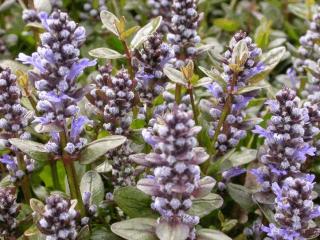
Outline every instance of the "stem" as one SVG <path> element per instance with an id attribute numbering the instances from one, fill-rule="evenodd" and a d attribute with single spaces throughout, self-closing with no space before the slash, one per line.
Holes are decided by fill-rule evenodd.
<path id="1" fill-rule="evenodd" d="M 68 155 L 64 155 L 63 160 L 63 161 L 67 175 L 68 182 L 69 186 L 70 192 L 72 199 L 77 199 L 78 202 L 77 206 L 79 211 L 80 211 L 81 216 L 84 216 L 85 214 L 85 209 L 82 198 L 79 186 L 76 172 L 73 161 Z"/>
<path id="2" fill-rule="evenodd" d="M 234 86 L 236 85 L 238 77 L 238 75 L 235 71 L 233 74 L 233 77 L 231 83 L 230 89 L 228 89 L 228 95 L 222 112 L 219 120 L 217 128 L 213 137 L 212 144 L 212 157 L 214 157 L 216 150 L 215 145 L 224 123 L 227 116 L 230 112 L 232 106 L 233 96 Z"/>
<path id="3" fill-rule="evenodd" d="M 131 52 L 126 41 L 125 40 L 121 40 L 122 43 L 124 48 L 128 64 L 128 70 L 130 77 L 133 82 L 135 82 L 135 78 L 132 62 L 132 57 Z"/>
<path id="4" fill-rule="evenodd" d="M 120 16 L 121 14 L 120 9 L 117 3 L 119 1 L 113 0 L 112 1 L 112 6 L 113 4 L 114 11 L 116 14 L 116 16 Z"/>
<path id="5" fill-rule="evenodd" d="M 26 203 L 30 203 L 29 202 L 32 197 L 31 191 L 30 189 L 30 185 L 29 176 L 26 174 L 25 174 L 22 179 L 21 182 L 21 189 L 23 193 Z M 19 169 L 26 173 L 26 167 L 23 154 L 21 152 L 17 152 L 16 155 L 18 162 Z"/>
<path id="6" fill-rule="evenodd" d="M 175 95 L 175 99 L 177 104 L 180 104 L 181 100 L 181 91 L 182 89 L 180 84 L 176 84 Z"/>
<path id="7" fill-rule="evenodd" d="M 59 180 L 59 178 L 57 170 L 57 161 L 53 158 L 51 158 L 50 161 L 51 174 L 53 182 L 54 188 L 54 189 L 59 190 L 61 190 L 61 186 Z"/>
<path id="8" fill-rule="evenodd" d="M 81 216 L 85 216 L 85 209 L 82 198 L 78 182 L 78 180 L 76 172 L 74 165 L 74 159 L 72 159 L 70 155 L 63 151 L 67 143 L 67 136 L 65 131 L 61 131 L 60 134 L 60 142 L 63 153 L 62 158 L 63 163 L 66 171 L 68 183 L 70 191 L 71 197 L 73 199 L 77 199 L 78 202 L 77 207 L 80 212 Z"/>
<path id="9" fill-rule="evenodd" d="M 188 90 L 190 97 L 190 99 L 192 107 L 194 118 L 195 124 L 198 125 L 198 112 L 196 107 L 194 98 L 193 93 L 193 89 L 191 84 L 189 84 Z"/>

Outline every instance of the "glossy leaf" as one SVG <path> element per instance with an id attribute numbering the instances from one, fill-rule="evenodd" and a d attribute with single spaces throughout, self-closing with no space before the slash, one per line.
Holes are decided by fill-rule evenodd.
<path id="1" fill-rule="evenodd" d="M 147 24 L 139 30 L 133 38 L 130 44 L 130 47 L 133 49 L 137 48 L 140 44 L 141 44 L 152 34 L 158 29 L 161 24 L 162 20 L 162 17 L 160 16 L 153 19 Z"/>
<path id="2" fill-rule="evenodd" d="M 112 49 L 108 48 L 97 48 L 89 51 L 89 55 L 93 57 L 107 59 L 119 59 L 124 57 L 125 56 L 116 51 Z"/>
<path id="3" fill-rule="evenodd" d="M 157 217 L 156 213 L 150 207 L 152 202 L 151 197 L 150 197 L 135 187 L 129 186 L 125 187 L 119 188 L 114 192 L 114 200 L 117 204 L 128 216 L 133 218 L 138 217 Z"/>
<path id="4" fill-rule="evenodd" d="M 222 232 L 218 231 L 219 230 L 207 229 L 202 229 L 197 232 L 197 240 L 232 240 L 232 239 Z"/>
<path id="5" fill-rule="evenodd" d="M 164 221 L 157 224 L 156 229 L 156 233 L 159 239 L 162 240 L 185 240 L 188 238 L 189 234 L 189 226 L 186 225 L 181 223 L 182 224 L 170 224 Z"/>
<path id="6" fill-rule="evenodd" d="M 24 140 L 17 138 L 13 138 L 9 140 L 9 142 L 20 150 L 28 155 L 32 158 L 37 161 L 48 161 L 49 159 L 49 153 L 44 144 L 43 144 L 28 140 Z"/>
<path id="7" fill-rule="evenodd" d="M 126 140 L 126 137 L 118 135 L 114 135 L 112 136 L 108 136 L 104 138 L 100 139 L 99 139 L 87 145 L 81 153 L 80 160 L 79 160 L 81 164 L 89 164 L 95 161 L 105 154 L 107 152 L 118 147 L 123 144 Z"/>
<path id="8" fill-rule="evenodd" d="M 187 84 L 187 80 L 182 72 L 177 70 L 176 69 L 172 67 L 166 66 L 164 69 L 164 73 L 172 82 L 186 86 Z"/>
<path id="9" fill-rule="evenodd" d="M 86 192 L 92 193 L 91 194 L 90 202 L 97 205 L 104 199 L 104 185 L 101 176 L 95 171 L 91 171 L 93 170 L 86 172 L 83 176 L 80 183 L 80 188 L 82 195 Z"/>
<path id="10" fill-rule="evenodd" d="M 120 21 L 114 14 L 108 11 L 104 10 L 100 13 L 100 17 L 103 24 L 107 29 L 108 30 L 117 36 L 119 36 L 119 34 L 116 27 L 115 23 Z"/>
<path id="11" fill-rule="evenodd" d="M 213 211 L 219 208 L 223 205 L 223 199 L 220 195 L 212 193 L 211 193 L 206 196 L 202 198 L 193 200 L 191 209 L 188 212 L 189 214 L 195 216 L 203 217 L 209 214 Z"/>
<path id="12" fill-rule="evenodd" d="M 147 218 L 135 218 L 133 219 L 127 220 L 115 223 L 111 225 L 111 229 L 114 233 L 123 238 L 129 240 L 157 240 L 155 233 L 156 220 L 155 219 Z"/>

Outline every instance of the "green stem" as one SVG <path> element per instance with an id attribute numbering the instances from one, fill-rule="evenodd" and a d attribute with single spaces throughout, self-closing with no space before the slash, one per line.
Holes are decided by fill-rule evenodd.
<path id="1" fill-rule="evenodd" d="M 65 131 L 61 131 L 60 134 L 60 142 L 63 153 L 62 159 L 65 169 L 67 176 L 68 183 L 70 191 L 71 198 L 73 199 L 77 199 L 78 203 L 77 202 L 77 207 L 80 212 L 81 216 L 85 216 L 85 208 L 83 202 L 81 193 L 76 172 L 74 165 L 74 159 L 72 159 L 70 155 L 63 151 L 67 143 L 67 136 Z"/>
<path id="2" fill-rule="evenodd" d="M 189 84 L 188 90 L 190 97 L 191 104 L 193 112 L 195 124 L 198 125 L 198 112 L 196 107 L 193 93 L 193 89 L 191 84 Z"/>
<path id="3" fill-rule="evenodd" d="M 117 14 L 115 15 L 119 17 L 121 14 L 120 9 L 117 3 L 119 1 L 113 0 L 112 0 L 112 4 L 114 9 L 114 12 Z"/>
<path id="4" fill-rule="evenodd" d="M 29 177 L 26 173 L 26 167 L 23 154 L 20 152 L 16 153 L 16 154 L 18 162 L 18 166 L 20 170 L 22 170 L 25 174 L 22 179 L 20 183 L 21 183 L 21 189 L 23 193 L 26 203 L 30 203 L 29 202 L 32 197 L 30 185 Z"/>
<path id="5" fill-rule="evenodd" d="M 76 172 L 73 161 L 69 156 L 65 155 L 63 158 L 63 162 L 65 167 L 66 172 L 69 186 L 71 197 L 73 199 L 77 199 L 78 203 L 77 204 L 78 209 L 80 212 L 81 216 L 84 216 L 85 214 L 85 209 L 82 198 Z"/>
<path id="6" fill-rule="evenodd" d="M 180 104 L 181 100 L 181 94 L 182 88 L 180 84 L 176 84 L 175 95 L 175 100 L 177 104 Z"/>
<path id="7" fill-rule="evenodd" d="M 62 189 L 60 184 L 59 179 L 57 168 L 57 161 L 55 159 L 51 158 L 50 161 L 51 174 L 53 182 L 54 188 L 56 190 L 60 190 Z"/>
<path id="8" fill-rule="evenodd" d="M 228 95 L 222 112 L 219 120 L 218 125 L 215 131 L 212 141 L 211 155 L 212 159 L 215 155 L 216 151 L 215 143 L 216 145 L 217 140 L 227 116 L 230 113 L 232 105 L 233 97 L 234 86 L 236 85 L 238 77 L 238 73 L 234 72 L 230 87 L 230 89 L 228 89 Z"/>

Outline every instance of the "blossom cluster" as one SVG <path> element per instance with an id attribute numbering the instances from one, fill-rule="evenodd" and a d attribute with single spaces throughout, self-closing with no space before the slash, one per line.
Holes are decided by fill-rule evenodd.
<path id="1" fill-rule="evenodd" d="M 99 0 L 98 3 L 98 7 L 96 8 L 95 6 L 96 4 L 94 0 L 88 0 L 90 1 L 86 1 L 86 2 L 83 6 L 83 10 L 86 12 L 81 13 L 81 18 L 85 19 L 96 18 L 94 19 L 99 19 L 99 13 L 104 10 L 107 10 L 107 6 L 106 5 L 105 0 Z"/>
<path id="2" fill-rule="evenodd" d="M 200 43 L 201 39 L 197 32 L 197 28 L 198 28 L 201 17 L 197 10 L 197 0 L 174 0 L 172 4 L 172 14 L 169 32 L 167 36 L 168 41 L 172 46 L 175 53 L 175 60 L 171 62 L 173 62 L 176 68 L 180 68 L 186 65 L 187 62 L 195 57 L 197 53 L 196 44 Z"/>
<path id="3" fill-rule="evenodd" d="M 140 99 L 150 105 L 154 99 L 164 91 L 166 81 L 166 77 L 163 72 L 163 69 L 166 64 L 173 59 L 174 55 L 173 51 L 169 45 L 163 42 L 161 35 L 156 33 L 148 38 L 148 40 L 144 43 L 141 51 L 135 50 L 135 58 L 137 61 L 137 67 L 136 78 L 138 82 L 137 87 L 138 92 L 139 90 Z"/>
<path id="4" fill-rule="evenodd" d="M 91 122 L 86 116 L 77 116 L 72 119 L 70 130 L 67 133 L 67 137 L 68 141 L 66 144 L 65 148 L 61 150 L 61 141 L 60 136 L 58 132 L 51 132 L 51 137 L 50 141 L 46 144 L 46 147 L 48 151 L 54 153 L 59 156 L 63 155 L 62 154 L 62 150 L 66 152 L 71 155 L 77 156 L 85 145 L 87 144 L 87 139 L 81 137 L 81 133 L 83 132 L 85 125 Z"/>
<path id="5" fill-rule="evenodd" d="M 148 5 L 149 5 L 151 9 L 151 13 L 152 17 L 155 17 L 162 16 L 163 18 L 161 25 L 158 31 L 164 34 L 166 34 L 169 30 L 172 14 L 171 7 L 173 3 L 173 0 L 148 0 Z"/>
<path id="6" fill-rule="evenodd" d="M 250 100 L 256 95 L 256 91 L 250 91 L 243 94 L 238 94 L 237 90 L 248 86 L 248 81 L 250 77 L 260 72 L 264 69 L 263 64 L 258 60 L 261 55 L 261 49 L 256 46 L 256 44 L 252 43 L 252 39 L 244 32 L 240 31 L 234 35 L 230 42 L 228 50 L 224 53 L 223 67 L 224 71 L 222 76 L 226 84 L 225 88 L 217 82 L 208 85 L 208 91 L 212 94 L 217 103 L 213 104 L 207 102 L 202 109 L 210 115 L 212 124 L 209 130 L 209 136 L 214 137 L 217 131 L 219 134 L 215 143 L 215 147 L 220 155 L 237 146 L 240 140 L 246 136 L 246 130 L 252 127 L 252 122 L 244 120 L 246 117 L 245 108 Z M 233 64 L 234 54 L 237 54 L 233 50 L 240 41 L 244 41 L 248 49 L 248 57 L 241 67 L 241 70 L 233 70 Z M 228 115 L 226 116 L 224 124 L 218 125 L 223 111 L 227 108 L 229 108 Z"/>
<path id="7" fill-rule="evenodd" d="M 277 93 L 276 100 L 268 100 L 266 104 L 268 105 L 272 116 L 268 123 L 268 127 L 265 129 L 256 125 L 256 129 L 252 131 L 265 138 L 265 149 L 263 149 L 260 158 L 260 162 L 264 165 L 255 171 L 253 171 L 262 187 L 262 191 L 267 192 L 271 190 L 271 186 L 274 181 L 279 183 L 289 176 L 293 176 L 301 171 L 301 169 L 307 158 L 307 156 L 313 156 L 315 152 L 315 148 L 309 143 L 305 141 L 305 130 L 308 125 L 309 119 L 308 110 L 305 108 L 300 106 L 300 100 L 296 95 L 295 91 L 288 88 L 286 88 Z M 314 128 L 313 131 L 319 132 L 319 128 Z"/>
<path id="8" fill-rule="evenodd" d="M 100 68 L 100 74 L 97 75 L 95 83 L 95 87 L 90 93 L 89 100 L 101 111 L 103 111 L 104 125 L 106 130 L 113 134 L 120 134 L 124 135 L 128 134 L 130 123 L 131 125 L 132 118 L 131 114 L 133 105 L 135 99 L 134 92 L 135 84 L 130 78 L 128 71 L 124 68 L 118 71 L 118 72 L 114 77 L 110 75 L 112 70 L 111 66 L 107 64 L 107 65 Z"/>
<path id="9" fill-rule="evenodd" d="M 37 71 L 33 71 L 29 72 L 30 77 L 34 82 L 35 87 L 38 93 L 39 100 L 37 104 L 37 109 L 41 112 L 41 116 L 36 118 L 36 121 L 43 125 L 50 124 L 54 124 L 60 127 L 64 126 L 66 118 L 75 116 L 78 111 L 77 103 L 88 91 L 88 87 L 80 88 L 77 85 L 76 78 L 87 67 L 95 65 L 97 63 L 85 58 L 79 59 L 81 45 L 84 43 L 86 37 L 84 27 L 78 26 L 74 21 L 70 20 L 68 14 L 57 10 L 49 16 L 45 13 L 41 13 L 39 16 L 46 31 L 40 35 L 41 44 L 36 51 L 30 56 L 20 53 L 18 59 L 24 63 L 33 65 Z"/>
<path id="10" fill-rule="evenodd" d="M 44 210 L 37 224 L 39 230 L 46 236 L 46 240 L 56 239 L 59 240 L 68 239 L 72 240 L 76 238 L 78 234 L 77 229 L 77 220 L 79 217 L 79 213 L 74 209 L 75 205 L 72 205 L 71 201 L 63 198 L 58 195 L 50 195 L 46 200 Z"/>
<path id="11" fill-rule="evenodd" d="M 284 180 L 282 186 L 279 186 L 279 183 L 275 182 L 272 185 L 272 189 L 276 196 L 275 203 L 276 212 L 274 218 L 280 227 L 278 227 L 274 224 L 272 224 L 268 227 L 262 227 L 262 230 L 266 232 L 272 239 L 286 240 L 301 239 L 309 239 L 319 235 L 320 229 L 316 227 L 315 223 L 312 223 L 312 220 L 320 216 L 320 207 L 314 205 L 313 200 L 312 193 L 314 186 L 314 180 L 315 176 L 307 174 L 302 177 L 289 177 Z"/>
<path id="12" fill-rule="evenodd" d="M 13 188 L 0 188 L 0 235 L 3 237 L 14 237 L 13 233 L 17 226 L 17 222 L 16 217 L 18 216 L 20 208 L 16 201 L 16 196 L 15 189 Z"/>
<path id="13" fill-rule="evenodd" d="M 132 156 L 133 160 L 142 165 L 153 168 L 153 175 L 139 181 L 138 186 L 141 190 L 151 195 L 153 199 L 152 208 L 161 214 L 160 222 L 166 222 L 172 224 L 181 224 L 189 227 L 189 239 L 195 239 L 195 232 L 194 227 L 199 221 L 199 217 L 190 215 L 186 212 L 192 207 L 192 198 L 205 195 L 210 192 L 213 185 L 207 183 L 206 187 L 202 186 L 200 182 L 200 169 L 198 165 L 207 160 L 208 156 L 202 148 L 195 147 L 197 146 L 196 136 L 202 128 L 194 125 L 196 124 L 192 119 L 192 111 L 176 105 L 171 111 L 167 111 L 164 115 L 158 117 L 157 122 L 153 123 L 153 126 L 143 130 L 143 136 L 146 142 L 152 147 L 153 151 L 147 155 L 140 154 Z M 211 183 L 215 181 L 208 176 L 207 181 Z"/>
<path id="14" fill-rule="evenodd" d="M 0 72 L 0 123 L 0 127 L 3 131 L 1 134 L 3 139 L 7 139 L 16 137 L 20 137 L 24 139 L 29 138 L 29 134 L 25 133 L 24 129 L 28 124 L 30 117 L 26 108 L 21 105 L 21 100 L 22 94 L 18 84 L 16 75 L 13 74 L 9 68 L 5 69 L 1 69 Z"/>

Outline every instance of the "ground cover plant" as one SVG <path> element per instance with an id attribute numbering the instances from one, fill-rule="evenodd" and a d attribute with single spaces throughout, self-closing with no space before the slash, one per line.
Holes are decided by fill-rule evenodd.
<path id="1" fill-rule="evenodd" d="M 231 240 L 289 240 L 320 239 L 320 216 L 319 195 L 320 161 L 320 3 L 312 0 L 268 1 L 184 0 L 0 0 L 0 239 L 7 240 L 76 240 Z"/>

